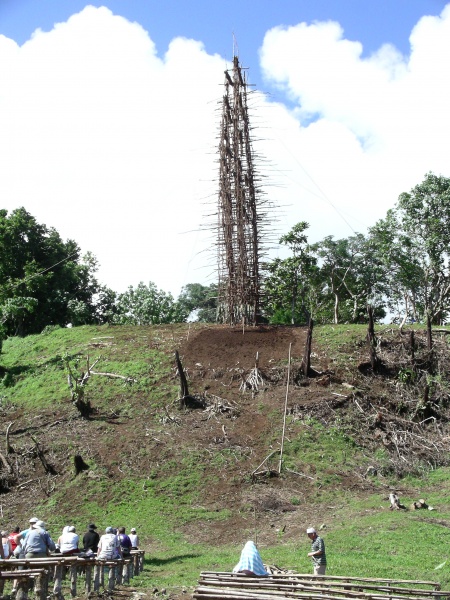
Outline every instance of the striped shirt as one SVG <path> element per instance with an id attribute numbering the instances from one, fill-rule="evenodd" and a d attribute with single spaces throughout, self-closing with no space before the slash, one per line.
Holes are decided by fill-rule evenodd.
<path id="1" fill-rule="evenodd" d="M 317 536 L 313 542 L 312 541 L 311 552 L 321 551 L 321 555 L 313 556 L 311 557 L 315 565 L 326 565 L 326 561 L 325 544 L 321 537 Z"/>

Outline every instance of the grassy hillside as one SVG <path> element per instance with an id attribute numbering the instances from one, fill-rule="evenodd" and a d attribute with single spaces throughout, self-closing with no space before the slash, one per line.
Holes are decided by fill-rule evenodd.
<path id="1" fill-rule="evenodd" d="M 2 507 L 2 529 L 24 523 L 34 514 L 46 521 L 55 539 L 66 524 L 75 524 L 79 533 L 93 520 L 102 529 L 108 525 L 136 527 L 147 554 L 147 570 L 137 583 L 143 588 L 166 588 L 173 596 L 193 587 L 201 570 L 230 570 L 238 560 L 243 542 L 256 538 L 264 562 L 309 573 L 307 525 L 323 526 L 330 574 L 437 580 L 450 590 L 450 565 L 447 561 L 450 519 L 447 419 L 445 401 L 447 390 L 447 340 L 439 340 L 439 372 L 434 372 L 431 390 L 435 416 L 422 423 L 417 404 L 419 381 L 409 381 L 407 343 L 392 328 L 379 329 L 379 351 L 385 369 L 379 374 L 368 373 L 364 326 L 320 327 L 315 330 L 312 361 L 316 377 L 304 379 L 299 372 L 305 337 L 304 330 L 287 328 L 241 331 L 193 324 L 149 327 L 85 327 L 49 330 L 39 335 L 6 340 L 0 359 L 0 416 L 3 435 L 9 429 L 10 454 L 0 446 L 8 464 L 0 463 L 0 503 Z M 91 374 L 83 394 L 94 410 L 89 419 L 82 418 L 71 401 L 66 364 L 80 376 L 98 359 L 93 371 L 122 377 Z M 180 409 L 178 399 L 179 382 L 173 355 L 179 349 L 191 392 L 204 402 L 203 409 Z M 435 511 L 389 511 L 388 494 L 395 489 L 405 505 L 424 497 Z M 263 382 L 257 390 L 241 391 L 257 360 Z M 277 473 L 286 396 L 288 400 L 282 474 Z M 80 455 L 88 468 L 76 475 L 74 456 Z M 290 385 L 285 384 L 291 346 Z M 375 467 L 378 475 L 366 475 L 369 466 Z"/>

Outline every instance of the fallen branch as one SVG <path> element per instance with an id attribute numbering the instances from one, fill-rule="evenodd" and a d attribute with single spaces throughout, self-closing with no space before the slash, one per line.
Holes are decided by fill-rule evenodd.
<path id="1" fill-rule="evenodd" d="M 39 458 L 46 472 L 52 475 L 53 475 L 57 474 L 53 466 L 48 463 L 45 457 L 44 452 L 40 449 L 39 444 L 35 438 L 30 434 L 30 436 L 35 445 L 36 450 L 38 458 Z"/>
<path id="2" fill-rule="evenodd" d="M 128 376 L 123 376 L 118 374 L 106 372 L 96 372 L 91 370 L 90 373 L 93 375 L 105 376 L 111 378 L 118 378 L 124 380 L 128 383 L 134 383 L 138 381 Z"/>
<path id="3" fill-rule="evenodd" d="M 262 461 L 262 462 L 252 473 L 252 478 L 256 473 L 257 475 L 257 471 L 275 454 L 281 451 L 279 450 L 281 449 L 277 449 L 273 451 Z"/>
<path id="4" fill-rule="evenodd" d="M 33 482 L 38 481 L 38 479 L 34 478 L 35 479 L 31 479 L 18 485 L 17 484 L 17 489 L 20 489 Z"/>
<path id="5" fill-rule="evenodd" d="M 307 478 L 313 480 L 314 480 L 314 477 L 310 476 L 307 475 L 299 472 L 297 472 L 291 469 L 287 468 L 286 467 L 286 471 L 287 471 L 296 475 Z"/>

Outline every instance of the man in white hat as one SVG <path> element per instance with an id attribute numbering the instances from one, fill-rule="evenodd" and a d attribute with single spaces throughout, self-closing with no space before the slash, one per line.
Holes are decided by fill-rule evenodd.
<path id="1" fill-rule="evenodd" d="M 314 575 L 325 575 L 326 567 L 326 561 L 325 544 L 322 538 L 318 536 L 316 531 L 313 527 L 309 527 L 306 531 L 309 538 L 312 541 L 311 550 L 307 555 L 312 559 L 314 570 Z"/>
<path id="2" fill-rule="evenodd" d="M 25 554 L 25 558 L 44 558 L 55 550 L 55 544 L 48 533 L 45 528 L 45 523 L 40 520 L 35 523 L 35 525 L 27 534 L 23 543 L 23 550 Z"/>

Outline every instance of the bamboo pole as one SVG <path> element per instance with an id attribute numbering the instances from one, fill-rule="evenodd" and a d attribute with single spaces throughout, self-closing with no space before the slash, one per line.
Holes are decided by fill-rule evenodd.
<path id="1" fill-rule="evenodd" d="M 286 418 L 288 397 L 289 389 L 290 374 L 291 356 L 291 349 L 292 343 L 290 343 L 289 348 L 288 364 L 287 379 L 286 391 L 284 412 L 283 423 L 283 427 L 281 443 L 280 456 L 279 462 L 278 473 L 281 474 L 283 455 L 284 444 L 286 424 Z"/>

